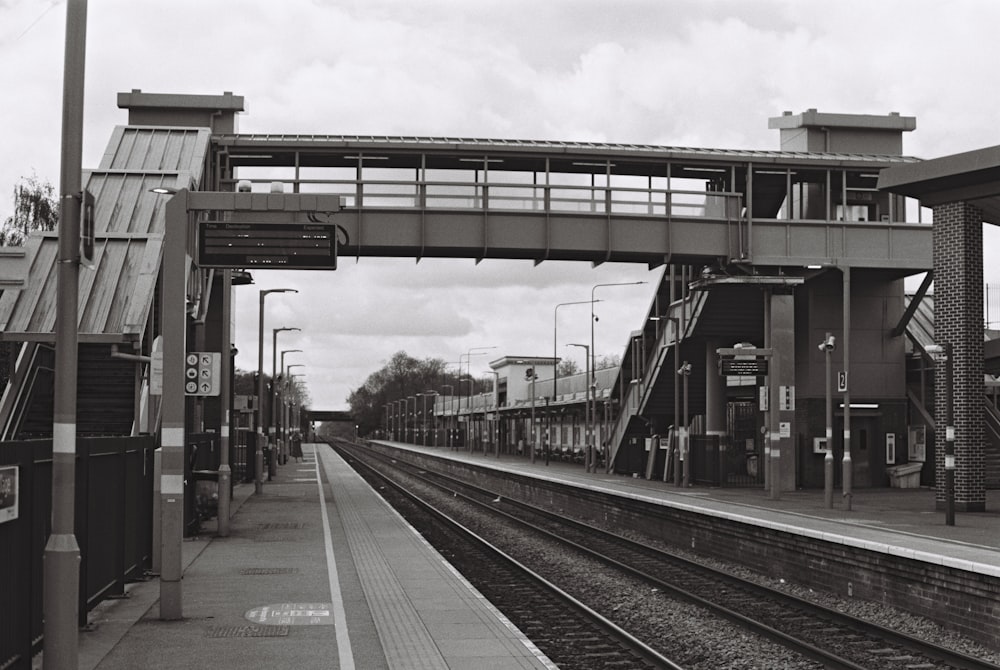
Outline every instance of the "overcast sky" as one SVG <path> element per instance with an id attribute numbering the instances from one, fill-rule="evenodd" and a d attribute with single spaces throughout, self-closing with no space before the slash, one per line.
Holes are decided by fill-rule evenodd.
<path id="1" fill-rule="evenodd" d="M 1000 3 L 992 0 L 811 1 L 807 0 L 607 0 L 330 0 L 90 0 L 88 10 L 84 168 L 97 166 L 115 125 L 127 123 L 127 112 L 116 107 L 116 93 L 133 89 L 159 93 L 238 94 L 246 97 L 248 111 L 240 116 L 240 132 L 405 135 L 648 143 L 671 146 L 778 149 L 778 132 L 767 129 L 767 119 L 788 110 L 916 116 L 917 130 L 904 136 L 904 153 L 929 158 L 1000 144 L 997 131 Z M 256 272 L 256 285 L 238 289 L 236 342 L 239 368 L 256 369 L 258 289 L 296 287 L 299 294 L 272 294 L 267 298 L 265 368 L 270 371 L 271 327 L 301 327 L 278 335 L 278 350 L 303 349 L 286 356 L 286 363 L 299 363 L 316 409 L 344 409 L 347 395 L 398 351 L 455 362 L 471 348 L 497 347 L 472 358 L 472 374 L 482 377 L 489 360 L 504 355 L 552 355 L 553 307 L 560 302 L 589 300 L 594 284 L 648 280 L 647 285 L 598 289 L 597 354 L 620 354 L 630 331 L 640 327 L 661 271 L 623 264 L 604 265 L 457 260 L 344 259 L 336 272 Z M 0 220 L 11 213 L 13 186 L 22 175 L 36 174 L 58 186 L 66 2 L 0 0 Z M 589 311 L 586 305 L 559 309 L 559 355 L 583 361 L 582 350 L 562 345 L 589 341 Z M 1000 282 L 1000 269 L 988 259 L 995 236 L 987 232 L 987 282 Z"/>

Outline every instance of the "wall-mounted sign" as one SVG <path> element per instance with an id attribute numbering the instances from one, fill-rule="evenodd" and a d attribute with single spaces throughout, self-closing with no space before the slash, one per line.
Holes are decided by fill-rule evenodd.
<path id="1" fill-rule="evenodd" d="M 720 374 L 727 376 L 766 376 L 768 373 L 768 361 L 765 359 L 736 359 L 720 358 Z"/>
<path id="2" fill-rule="evenodd" d="M 19 484 L 18 478 L 19 472 L 19 466 L 0 466 L 0 523 L 14 520 L 18 518 L 19 512 L 18 500 Z"/>

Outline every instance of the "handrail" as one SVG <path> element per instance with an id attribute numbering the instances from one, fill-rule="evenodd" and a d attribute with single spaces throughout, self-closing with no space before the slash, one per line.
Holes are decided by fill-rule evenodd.
<path id="1" fill-rule="evenodd" d="M 647 360 L 640 378 L 629 384 L 621 401 L 618 415 L 609 433 L 608 444 L 609 449 L 608 464 L 613 463 L 621 444 L 631 417 L 642 413 L 665 362 L 668 350 L 673 346 L 677 346 L 690 336 L 707 296 L 706 292 L 694 292 L 687 298 L 675 302 L 668 307 L 671 314 L 686 308 L 687 314 L 681 333 L 675 333 L 676 327 L 662 329 L 654 344 L 655 354 Z M 673 337 L 672 341 L 666 342 L 668 331 Z"/>

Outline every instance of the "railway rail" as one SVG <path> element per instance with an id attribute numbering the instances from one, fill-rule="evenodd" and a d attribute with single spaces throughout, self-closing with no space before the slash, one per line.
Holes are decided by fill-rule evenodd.
<path id="1" fill-rule="evenodd" d="M 496 493 L 444 475 L 425 471 L 400 461 L 391 461 L 377 454 L 351 447 L 354 458 L 376 458 L 395 469 L 405 470 L 407 475 L 476 506 L 485 513 L 501 516 L 507 521 L 558 542 L 629 577 L 641 580 L 671 597 L 692 603 L 770 640 L 825 667 L 858 670 L 949 668 L 968 670 L 1000 670 L 1000 666 L 837 611 L 717 569 L 552 512 L 505 498 L 499 498 Z"/>
<path id="2" fill-rule="evenodd" d="M 678 665 L 486 540 L 443 513 L 399 482 L 387 477 L 365 459 L 348 455 L 349 463 L 420 531 L 429 542 L 443 555 L 559 667 L 584 670 L 610 668 L 685 670 Z"/>

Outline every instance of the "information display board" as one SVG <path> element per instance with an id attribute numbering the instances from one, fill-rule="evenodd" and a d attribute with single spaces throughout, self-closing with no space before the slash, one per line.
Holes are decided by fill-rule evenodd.
<path id="1" fill-rule="evenodd" d="M 720 361 L 720 374 L 728 376 L 764 376 L 768 374 L 768 361 L 765 359 L 738 359 L 722 358 Z"/>
<path id="2" fill-rule="evenodd" d="M 336 227 L 332 224 L 300 223 L 275 223 L 200 221 L 198 225 L 198 246 L 196 263 L 201 267 L 229 268 L 316 269 L 336 269 L 337 253 Z"/>

